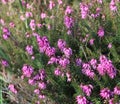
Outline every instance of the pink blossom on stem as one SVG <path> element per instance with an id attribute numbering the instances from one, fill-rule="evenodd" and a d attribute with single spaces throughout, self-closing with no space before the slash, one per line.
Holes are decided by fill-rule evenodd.
<path id="1" fill-rule="evenodd" d="M 64 47 L 63 52 L 67 58 L 71 58 L 70 57 L 72 54 L 72 49 L 70 48 L 65 48 Z"/>
<path id="2" fill-rule="evenodd" d="M 16 92 L 18 92 L 13 84 L 9 84 L 9 86 L 8 87 L 10 91 L 16 94 L 18 93 Z"/>
<path id="3" fill-rule="evenodd" d="M 89 44 L 92 45 L 94 44 L 94 40 L 96 39 L 90 39 Z"/>
<path id="4" fill-rule="evenodd" d="M 88 15 L 89 11 L 89 6 L 87 4 L 81 3 L 80 4 L 81 16 L 82 19 L 86 19 Z"/>
<path id="5" fill-rule="evenodd" d="M 89 77 L 93 79 L 95 75 L 94 71 L 92 70 L 90 65 L 87 63 L 83 63 L 82 68 L 82 73 Z"/>
<path id="6" fill-rule="evenodd" d="M 108 46 L 109 49 L 112 48 L 112 43 L 109 43 Z"/>
<path id="7" fill-rule="evenodd" d="M 26 12 L 25 14 L 26 18 L 28 18 L 33 17 L 33 16 L 32 12 Z"/>
<path id="8" fill-rule="evenodd" d="M 63 67 L 66 68 L 67 66 L 68 64 L 69 66 L 70 62 L 68 58 L 62 58 L 59 60 L 59 64 Z"/>
<path id="9" fill-rule="evenodd" d="M 29 78 L 29 76 L 30 78 L 33 72 L 33 68 L 30 66 L 25 64 L 22 68 L 22 72 L 24 76 Z"/>
<path id="10" fill-rule="evenodd" d="M 81 84 L 80 86 L 83 92 L 88 96 L 90 96 L 92 92 L 93 86 L 91 84 L 87 85 L 85 85 Z"/>
<path id="11" fill-rule="evenodd" d="M 63 51 L 63 50 L 66 46 L 66 41 L 65 41 L 61 39 L 59 39 L 57 43 L 58 48 L 62 51 Z"/>
<path id="12" fill-rule="evenodd" d="M 114 94 L 116 95 L 120 95 L 120 87 L 118 86 L 117 85 L 114 89 Z"/>
<path id="13" fill-rule="evenodd" d="M 60 76 L 62 74 L 60 69 L 58 68 L 57 67 L 54 71 L 54 73 L 56 76 Z"/>
<path id="14" fill-rule="evenodd" d="M 3 39 L 6 40 L 9 38 L 11 33 L 10 32 L 8 28 L 4 27 L 2 30 L 3 34 Z"/>
<path id="15" fill-rule="evenodd" d="M 104 31 L 103 27 L 99 27 L 99 29 L 97 33 L 99 37 L 103 37 L 104 35 Z"/>
<path id="16" fill-rule="evenodd" d="M 36 28 L 36 25 L 35 20 L 31 19 L 33 20 L 31 20 L 29 25 L 33 32 Z"/>
<path id="17" fill-rule="evenodd" d="M 2 66 L 7 67 L 9 66 L 8 62 L 6 60 L 2 60 L 1 62 Z"/>
<path id="18" fill-rule="evenodd" d="M 55 7 L 55 3 L 51 0 L 49 2 L 49 8 L 50 10 L 54 8 L 52 7 Z"/>
<path id="19" fill-rule="evenodd" d="M 62 0 L 58 0 L 58 4 L 61 5 L 63 3 Z"/>
<path id="20" fill-rule="evenodd" d="M 39 88 L 43 90 L 46 89 L 46 83 L 44 82 L 39 82 L 38 85 Z"/>
<path id="21" fill-rule="evenodd" d="M 77 104 L 88 104 L 88 100 L 86 99 L 87 98 L 81 95 L 78 95 L 76 98 L 76 100 Z"/>
<path id="22" fill-rule="evenodd" d="M 110 5 L 110 10 L 115 12 L 116 10 L 117 12 L 117 7 L 115 1 L 116 0 L 111 0 L 110 4 L 109 7 Z"/>
<path id="23" fill-rule="evenodd" d="M 104 88 L 100 90 L 100 96 L 104 99 L 109 99 L 110 98 L 112 93 L 111 92 L 108 88 Z"/>
<path id="24" fill-rule="evenodd" d="M 65 15 L 71 14 L 73 11 L 73 9 L 69 6 L 67 6 L 65 11 Z"/>
<path id="25" fill-rule="evenodd" d="M 46 13 L 41 13 L 41 19 L 45 19 L 47 17 Z"/>
<path id="26" fill-rule="evenodd" d="M 79 58 L 76 59 L 76 64 L 77 66 L 81 66 L 82 64 L 82 60 Z"/>
<path id="27" fill-rule="evenodd" d="M 31 45 L 27 45 L 26 48 L 26 50 L 29 55 L 33 55 L 33 46 Z"/>

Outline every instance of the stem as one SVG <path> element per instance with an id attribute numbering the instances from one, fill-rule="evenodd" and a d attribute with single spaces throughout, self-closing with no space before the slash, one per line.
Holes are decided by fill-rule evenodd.
<path id="1" fill-rule="evenodd" d="M 80 46 L 80 48 L 81 48 L 86 59 L 88 62 L 87 56 L 83 48 L 83 46 Z"/>

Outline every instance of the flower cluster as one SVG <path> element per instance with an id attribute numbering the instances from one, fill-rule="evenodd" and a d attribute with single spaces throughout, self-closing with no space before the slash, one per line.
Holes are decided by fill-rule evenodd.
<path id="1" fill-rule="evenodd" d="M 110 10 L 115 12 L 116 10 L 117 12 L 117 7 L 115 1 L 116 0 L 111 0 L 110 4 L 109 7 L 110 5 Z"/>
<path id="2" fill-rule="evenodd" d="M 95 75 L 95 74 L 90 65 L 91 64 L 85 63 L 83 63 L 82 66 L 82 73 L 89 77 L 90 78 L 92 78 L 93 79 Z"/>
<path id="3" fill-rule="evenodd" d="M 56 51 L 55 48 L 50 46 L 48 39 L 46 36 L 40 37 L 38 34 L 36 37 L 39 48 L 40 53 L 44 53 L 49 57 L 50 57 L 54 56 Z"/>
<path id="4" fill-rule="evenodd" d="M 34 19 L 31 20 L 29 25 L 33 32 L 36 28 L 36 24 Z"/>
<path id="5" fill-rule="evenodd" d="M 33 71 L 33 67 L 30 66 L 25 64 L 24 66 L 23 64 L 22 71 L 22 75 L 23 73 L 22 78 L 26 77 L 29 78 L 30 78 L 34 70 Z"/>
<path id="6" fill-rule="evenodd" d="M 33 55 L 33 46 L 31 45 L 27 45 L 26 48 L 26 50 L 29 55 Z"/>
<path id="7" fill-rule="evenodd" d="M 28 83 L 32 86 L 37 86 L 35 88 L 37 89 L 34 89 L 34 94 L 36 94 L 37 95 L 39 99 L 44 99 L 45 97 L 46 96 L 42 93 L 43 92 L 41 91 L 46 89 L 46 82 L 45 77 L 46 79 L 46 74 L 44 69 L 40 69 L 39 72 L 34 75 L 34 72 L 32 67 L 28 65 L 24 65 L 22 68 L 23 76 L 22 74 L 22 79 L 25 77 L 29 78 L 28 81 Z"/>
<path id="8" fill-rule="evenodd" d="M 5 60 L 1 60 L 1 62 L 2 66 L 7 67 L 9 66 L 8 62 Z"/>
<path id="9" fill-rule="evenodd" d="M 88 101 L 85 96 L 78 95 L 76 98 L 76 100 L 77 104 L 88 104 Z"/>
<path id="10" fill-rule="evenodd" d="M 109 88 L 103 88 L 100 92 L 100 96 L 104 99 L 110 99 L 110 98 L 112 95 L 111 90 L 110 92 Z"/>
<path id="11" fill-rule="evenodd" d="M 3 39 L 7 40 L 10 36 L 10 32 L 8 28 L 4 27 L 2 30 L 3 34 Z"/>
<path id="12" fill-rule="evenodd" d="M 88 5 L 84 3 L 80 3 L 81 16 L 82 19 L 86 19 L 89 13 L 89 6 Z"/>
<path id="13" fill-rule="evenodd" d="M 91 84 L 87 85 L 85 85 L 81 84 L 80 87 L 84 93 L 88 96 L 90 96 L 92 92 L 93 86 Z"/>
<path id="14" fill-rule="evenodd" d="M 99 29 L 97 33 L 99 37 L 103 37 L 104 35 L 104 31 L 103 27 L 99 27 Z"/>
<path id="15" fill-rule="evenodd" d="M 15 94 L 17 94 L 18 91 L 17 90 L 13 84 L 9 84 L 8 89 Z"/>
<path id="16" fill-rule="evenodd" d="M 74 25 L 74 19 L 72 17 L 66 16 L 64 18 L 64 23 L 67 29 L 71 29 Z"/>
<path id="17" fill-rule="evenodd" d="M 98 73 L 103 76 L 103 75 L 107 74 L 112 80 L 116 75 L 116 71 L 117 72 L 115 68 L 112 63 L 112 61 L 107 59 L 104 55 L 101 55 L 99 59 L 100 63 L 98 64 L 97 69 Z"/>

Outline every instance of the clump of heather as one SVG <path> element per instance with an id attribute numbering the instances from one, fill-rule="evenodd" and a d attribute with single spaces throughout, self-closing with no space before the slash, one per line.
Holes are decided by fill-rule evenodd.
<path id="1" fill-rule="evenodd" d="M 120 57 L 119 52 L 120 54 L 120 33 L 119 29 L 120 25 L 119 23 L 120 1 L 118 0 L 51 0 L 43 0 L 41 3 L 41 0 L 1 0 L 0 5 L 0 81 L 1 85 L 0 87 L 2 94 L 0 102 L 4 104 L 11 103 L 32 104 L 39 104 L 43 103 L 48 104 L 101 104 L 119 104 L 120 94 L 120 87 L 119 83 L 120 71 L 119 72 L 120 67 L 119 63 Z"/>

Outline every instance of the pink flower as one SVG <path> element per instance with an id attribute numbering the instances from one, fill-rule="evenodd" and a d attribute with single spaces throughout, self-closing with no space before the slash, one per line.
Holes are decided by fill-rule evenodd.
<path id="1" fill-rule="evenodd" d="M 70 62 L 68 58 L 63 58 L 62 60 L 62 57 L 59 61 L 59 63 L 62 67 L 66 68 L 68 64 L 69 66 Z"/>
<path id="2" fill-rule="evenodd" d="M 58 61 L 58 58 L 54 57 L 51 57 L 49 61 L 48 60 L 48 64 L 51 64 L 56 63 L 57 65 Z"/>
<path id="3" fill-rule="evenodd" d="M 23 22 L 25 19 L 26 18 L 22 15 L 21 14 L 20 18 Z"/>
<path id="4" fill-rule="evenodd" d="M 117 85 L 114 89 L 114 94 L 119 95 L 120 95 L 120 87 L 118 86 Z"/>
<path id="5" fill-rule="evenodd" d="M 32 78 L 36 81 L 39 81 L 37 80 L 43 81 L 45 79 L 46 75 L 45 70 L 44 69 L 40 69 L 39 72 Z"/>
<path id="6" fill-rule="evenodd" d="M 29 76 L 30 78 L 33 72 L 33 68 L 32 67 L 28 65 L 24 65 L 22 68 L 22 72 L 24 76 L 29 78 Z"/>
<path id="7" fill-rule="evenodd" d="M 102 88 L 104 89 L 100 90 L 100 96 L 104 99 L 109 99 L 110 98 L 112 93 L 111 92 L 108 88 Z"/>
<path id="8" fill-rule="evenodd" d="M 29 25 L 33 32 L 36 28 L 36 25 L 35 20 L 31 19 L 33 20 L 31 20 Z"/>
<path id="9" fill-rule="evenodd" d="M 115 3 L 115 0 L 111 0 L 110 4 L 109 7 L 110 5 L 110 10 L 115 12 L 116 10 L 117 12 L 117 7 Z"/>
<path id="10" fill-rule="evenodd" d="M 81 84 L 80 86 L 83 92 L 88 96 L 90 96 L 92 92 L 93 86 L 91 84 L 87 85 L 85 85 Z"/>
<path id="11" fill-rule="evenodd" d="M 97 70 L 98 72 L 101 76 L 105 75 L 106 71 L 105 71 L 103 66 L 101 65 L 103 64 L 98 64 Z"/>
<path id="12" fill-rule="evenodd" d="M 97 33 L 99 37 L 103 37 L 104 35 L 104 31 L 103 27 L 99 27 L 99 29 Z"/>
<path id="13" fill-rule="evenodd" d="M 80 4 L 81 15 L 82 19 L 86 19 L 88 15 L 89 11 L 89 6 L 87 4 L 81 3 Z"/>
<path id="14" fill-rule="evenodd" d="M 40 90 L 39 89 L 35 89 L 34 92 L 34 93 L 38 95 L 40 92 Z"/>
<path id="15" fill-rule="evenodd" d="M 9 25 L 11 28 L 14 28 L 15 26 L 14 22 L 10 22 Z"/>
<path id="16" fill-rule="evenodd" d="M 33 16 L 32 12 L 26 12 L 25 14 L 26 18 L 28 18 L 33 17 Z"/>
<path id="17" fill-rule="evenodd" d="M 89 62 L 93 69 L 96 69 L 97 65 L 97 60 L 95 59 L 91 59 L 90 62 Z"/>
<path id="18" fill-rule="evenodd" d="M 60 76 L 62 74 L 60 69 L 58 68 L 56 68 L 54 72 L 54 73 L 56 76 Z"/>
<path id="19" fill-rule="evenodd" d="M 76 59 L 76 64 L 77 66 L 81 66 L 82 64 L 82 60 L 79 58 Z"/>
<path id="20" fill-rule="evenodd" d="M 64 19 L 64 23 L 67 29 L 69 29 L 73 27 L 74 25 L 74 19 L 73 18 L 69 16 L 65 16 Z"/>
<path id="21" fill-rule="evenodd" d="M 10 32 L 8 28 L 6 28 L 6 27 L 2 29 L 3 33 L 3 39 L 7 40 L 10 36 Z"/>
<path id="22" fill-rule="evenodd" d="M 71 76 L 70 72 L 68 72 L 66 73 L 67 81 L 70 82 L 71 82 L 72 78 L 71 80 Z"/>
<path id="23" fill-rule="evenodd" d="M 46 85 L 45 82 L 39 82 L 38 85 L 39 88 L 43 90 L 46 89 Z"/>
<path id="24" fill-rule="evenodd" d="M 16 94 L 17 94 L 17 90 L 16 90 L 14 85 L 13 84 L 9 84 L 8 88 L 9 88 L 10 91 Z"/>
<path id="25" fill-rule="evenodd" d="M 114 98 L 113 98 L 108 101 L 109 103 L 110 104 L 118 104 L 114 102 Z"/>
<path id="26" fill-rule="evenodd" d="M 58 4 L 61 5 L 63 3 L 62 0 L 58 0 Z"/>
<path id="27" fill-rule="evenodd" d="M 65 48 L 64 47 L 63 52 L 67 58 L 71 58 L 70 57 L 72 54 L 72 49 L 70 48 Z"/>
<path id="28" fill-rule="evenodd" d="M 52 7 L 55 7 L 55 3 L 51 0 L 49 2 L 49 8 L 50 10 L 54 8 Z"/>
<path id="29" fill-rule="evenodd" d="M 39 23 L 37 25 L 38 28 L 42 28 L 43 25 Z"/>
<path id="30" fill-rule="evenodd" d="M 64 40 L 60 39 L 59 39 L 57 43 L 58 48 L 62 51 L 66 46 L 66 42 Z"/>
<path id="31" fill-rule="evenodd" d="M 71 14 L 73 11 L 73 9 L 69 6 L 68 5 L 65 11 L 65 15 Z"/>
<path id="32" fill-rule="evenodd" d="M 5 25 L 5 21 L 2 19 L 0 19 L 0 23 L 3 27 Z"/>
<path id="33" fill-rule="evenodd" d="M 109 50 L 111 47 L 112 49 L 112 44 L 110 42 L 108 45 Z"/>
<path id="34" fill-rule="evenodd" d="M 99 73 L 99 74 L 103 76 L 103 75 L 108 74 L 108 76 L 112 79 L 116 76 L 116 72 L 117 72 L 116 68 L 113 66 L 112 61 L 107 59 L 104 55 L 101 55 L 99 61 L 100 59 L 100 64 L 98 64 L 97 70 Z"/>
<path id="35" fill-rule="evenodd" d="M 33 79 L 29 79 L 28 82 L 30 85 L 35 85 L 36 84 L 34 80 Z"/>
<path id="36" fill-rule="evenodd" d="M 50 46 L 46 48 L 45 53 L 48 57 L 54 56 L 56 51 L 57 50 L 53 47 L 50 47 Z"/>
<path id="37" fill-rule="evenodd" d="M 8 2 L 8 0 L 2 0 L 3 5 L 4 4 L 7 4 Z"/>
<path id="38" fill-rule="evenodd" d="M 89 45 L 93 45 L 94 44 L 94 40 L 96 39 L 90 39 L 89 43 L 91 44 Z"/>
<path id="39" fill-rule="evenodd" d="M 88 104 L 88 99 L 87 101 L 86 97 L 79 95 L 76 97 L 76 100 L 77 104 Z"/>
<path id="40" fill-rule="evenodd" d="M 45 99 L 45 95 L 41 94 L 39 96 L 40 99 Z"/>
<path id="41" fill-rule="evenodd" d="M 46 13 L 41 13 L 41 18 L 43 19 L 47 17 Z"/>
<path id="42" fill-rule="evenodd" d="M 9 65 L 7 61 L 6 60 L 2 60 L 1 63 L 4 67 L 8 67 Z"/>
<path id="43" fill-rule="evenodd" d="M 97 0 L 98 2 L 98 3 L 102 4 L 103 2 L 103 0 Z"/>
<path id="44" fill-rule="evenodd" d="M 94 71 L 93 71 L 88 63 L 83 63 L 82 68 L 82 73 L 89 77 L 93 79 L 95 75 Z"/>
<path id="45" fill-rule="evenodd" d="M 26 48 L 26 50 L 29 55 L 33 55 L 33 46 L 29 45 L 27 45 Z"/>

